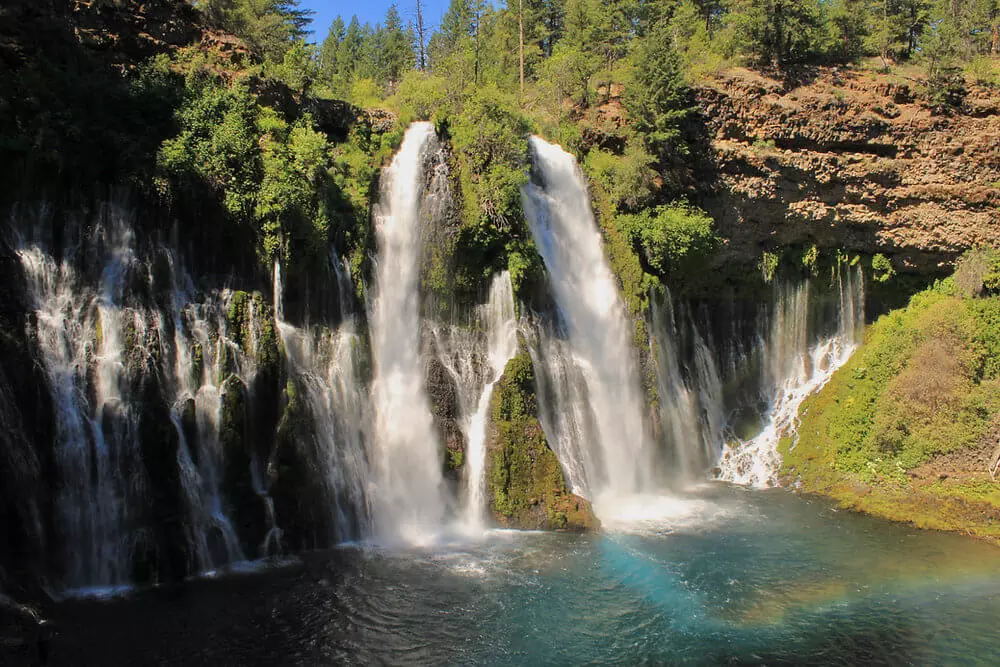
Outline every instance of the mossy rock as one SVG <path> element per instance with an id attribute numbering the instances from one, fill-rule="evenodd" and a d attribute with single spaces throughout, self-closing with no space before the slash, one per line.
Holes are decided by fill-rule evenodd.
<path id="1" fill-rule="evenodd" d="M 1000 484 L 991 473 L 1000 438 L 1000 297 L 961 298 L 950 278 L 912 297 L 907 307 L 884 314 L 866 331 L 865 342 L 820 391 L 803 401 L 797 438 L 786 438 L 778 445 L 783 461 L 780 480 L 802 491 L 826 495 L 848 508 L 921 527 L 953 531 L 994 540 L 1000 539 Z"/>
<path id="2" fill-rule="evenodd" d="M 258 495 L 253 482 L 253 466 L 257 464 L 253 452 L 253 442 L 250 430 L 249 400 L 247 387 L 236 375 L 230 375 L 222 386 L 222 402 L 219 437 L 224 457 L 223 485 L 229 517 L 233 522 L 245 553 L 255 556 L 268 531 L 266 509 L 264 499 Z"/>
<path id="3" fill-rule="evenodd" d="M 534 372 L 525 342 L 521 338 L 519 353 L 508 362 L 503 375 L 497 383 L 491 401 L 491 410 L 487 446 L 487 482 L 490 511 L 497 522 L 507 528 L 587 531 L 599 528 L 600 524 L 587 500 L 571 493 L 567 488 L 561 466 L 554 452 L 549 448 L 545 434 L 538 419 Z"/>
<path id="4" fill-rule="evenodd" d="M 227 313 L 227 336 L 235 343 L 243 349 L 248 325 L 250 296 L 247 292 L 241 291 L 236 291 L 231 295 Z"/>
<path id="5" fill-rule="evenodd" d="M 274 503 L 276 517 L 282 528 L 282 540 L 287 549 L 294 551 L 328 547 L 340 540 L 356 539 L 359 535 L 336 535 L 331 518 L 335 513 L 330 505 L 332 501 L 323 484 L 322 467 L 317 460 L 317 446 L 309 404 L 305 397 L 305 389 L 289 379 L 284 390 L 285 407 L 276 431 L 276 448 L 271 459 L 276 475 L 270 493 Z"/>

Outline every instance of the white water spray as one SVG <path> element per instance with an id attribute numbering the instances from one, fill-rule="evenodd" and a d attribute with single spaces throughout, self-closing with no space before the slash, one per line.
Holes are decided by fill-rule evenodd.
<path id="1" fill-rule="evenodd" d="M 481 392 L 475 412 L 468 418 L 465 429 L 467 435 L 468 489 L 466 504 L 467 522 L 472 531 L 482 530 L 486 505 L 485 490 L 485 475 L 486 443 L 488 416 L 494 386 L 501 376 L 507 363 L 517 351 L 517 325 L 513 297 L 513 291 L 509 274 L 505 271 L 494 278 L 488 302 L 480 308 L 479 317 L 487 336 L 486 346 L 489 369 L 486 383 Z"/>
<path id="2" fill-rule="evenodd" d="M 276 261 L 274 271 L 274 298 L 277 328 L 287 355 L 289 373 L 294 379 L 299 400 L 304 401 L 311 427 L 308 434 L 298 434 L 296 445 L 317 473 L 323 491 L 324 507 L 314 509 L 329 538 L 326 543 L 357 539 L 369 533 L 370 510 L 365 488 L 370 475 L 365 446 L 370 439 L 371 419 L 367 388 L 360 378 L 360 356 L 365 346 L 350 308 L 351 287 L 348 272 L 342 269 L 336 253 L 331 254 L 343 319 L 335 330 L 323 327 L 299 328 L 285 321 L 282 305 L 284 288 L 280 263 Z"/>

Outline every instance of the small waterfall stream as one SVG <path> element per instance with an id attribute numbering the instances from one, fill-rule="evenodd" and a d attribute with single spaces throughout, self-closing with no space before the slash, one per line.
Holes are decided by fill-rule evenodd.
<path id="1" fill-rule="evenodd" d="M 651 299 L 651 345 L 657 365 L 657 381 L 659 416 L 670 458 L 671 473 L 683 480 L 693 480 L 701 477 L 718 455 L 724 438 L 725 419 L 722 391 L 722 379 L 713 352 L 696 326 L 690 313 L 685 308 L 676 313 L 668 290 L 662 302 L 655 298 Z M 689 370 L 684 367 L 680 345 L 683 333 L 690 335 L 693 351 Z"/>
<path id="2" fill-rule="evenodd" d="M 479 322 L 486 335 L 486 359 L 489 367 L 473 413 L 466 419 L 464 427 L 466 435 L 468 456 L 466 512 L 466 519 L 471 531 L 481 531 L 484 526 L 486 505 L 485 486 L 486 443 L 488 416 L 494 386 L 501 376 L 507 363 L 517 351 L 517 324 L 510 275 L 506 271 L 495 276 L 491 285 L 488 303 L 479 308 Z"/>
<path id="3" fill-rule="evenodd" d="M 358 539 L 371 533 L 369 501 L 366 488 L 371 474 L 366 446 L 371 439 L 371 408 L 368 398 L 368 389 L 360 373 L 366 341 L 358 332 L 355 314 L 350 309 L 350 274 L 340 266 L 342 261 L 333 253 L 331 258 L 344 317 L 336 330 L 324 327 L 297 328 L 285 320 L 282 306 L 284 289 L 280 263 L 276 262 L 274 270 L 274 296 L 276 323 L 287 357 L 289 374 L 297 392 L 294 400 L 303 400 L 305 415 L 292 415 L 291 419 L 306 417 L 311 428 L 294 430 L 295 444 L 303 458 L 321 473 L 319 478 L 324 506 L 315 508 L 325 538 L 319 544 Z"/>
<path id="4" fill-rule="evenodd" d="M 760 434 L 745 442 L 736 440 L 727 444 L 719 460 L 719 478 L 730 482 L 757 487 L 775 486 L 781 462 L 777 447 L 782 438 L 796 435 L 799 408 L 805 399 L 824 385 L 838 368 L 843 365 L 861 342 L 864 317 L 864 284 L 860 266 L 840 266 L 837 270 L 837 299 L 835 307 L 835 330 L 831 332 L 816 331 L 812 319 L 815 315 L 810 308 L 810 282 L 778 284 L 773 313 L 768 330 L 761 332 L 761 353 L 764 369 L 764 390 L 768 404 Z"/>
<path id="5" fill-rule="evenodd" d="M 63 586 L 69 590 L 124 585 L 133 580 L 136 559 L 153 552 L 164 559 L 165 539 L 150 533 L 150 473 L 147 468 L 142 419 L 155 423 L 150 406 L 161 400 L 170 408 L 165 416 L 176 432 L 177 489 L 187 514 L 183 522 L 183 549 L 191 560 L 188 571 L 204 571 L 256 555 L 245 553 L 224 506 L 223 473 L 226 455 L 220 442 L 221 384 L 230 370 L 247 386 L 256 371 L 252 356 L 261 316 L 250 303 L 248 354 L 231 337 L 226 318 L 233 295 L 228 289 L 197 297 L 191 281 L 168 248 L 160 248 L 151 262 L 137 258 L 127 210 L 108 204 L 102 212 L 94 249 L 87 252 L 101 264 L 98 289 L 90 290 L 69 259 L 58 262 L 39 244 L 23 243 L 19 254 L 35 309 L 38 346 L 48 377 L 56 414 L 56 455 L 63 484 L 57 496 L 58 527 L 66 547 Z M 175 492 L 161 484 L 156 493 L 161 496 Z"/>

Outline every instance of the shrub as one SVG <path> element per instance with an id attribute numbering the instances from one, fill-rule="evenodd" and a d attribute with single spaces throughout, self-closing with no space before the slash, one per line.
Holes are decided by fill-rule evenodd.
<path id="1" fill-rule="evenodd" d="M 396 93 L 393 99 L 394 104 L 398 109 L 407 111 L 420 120 L 433 120 L 445 106 L 447 99 L 447 81 L 438 75 L 412 70 L 406 73 L 398 85 Z"/>
<path id="2" fill-rule="evenodd" d="M 879 283 L 884 283 L 890 280 L 896 273 L 894 268 L 890 260 L 884 255 L 879 253 L 872 256 L 872 261 L 873 279 Z"/>
<path id="3" fill-rule="evenodd" d="M 591 180 L 601 187 L 617 210 L 627 211 L 637 209 L 649 203 L 653 193 L 655 173 L 651 166 L 656 159 L 640 145 L 630 142 L 624 155 L 619 156 L 595 147 L 588 153 L 583 165 L 584 171 Z"/>
<path id="4" fill-rule="evenodd" d="M 620 231 L 627 240 L 640 251 L 647 265 L 662 276 L 677 270 L 690 267 L 710 254 L 717 246 L 720 241 L 714 230 L 712 218 L 701 210 L 683 203 L 676 203 L 635 214 L 618 216 L 617 223 Z"/>
<path id="5" fill-rule="evenodd" d="M 527 182 L 527 145 L 525 140 L 528 130 L 528 123 L 519 110 L 516 100 L 491 84 L 475 91 L 465 102 L 462 112 L 451 125 L 453 144 L 460 160 L 463 194 L 466 200 L 466 222 L 474 224 L 483 219 L 499 229 L 506 229 L 521 216 L 520 186 Z"/>

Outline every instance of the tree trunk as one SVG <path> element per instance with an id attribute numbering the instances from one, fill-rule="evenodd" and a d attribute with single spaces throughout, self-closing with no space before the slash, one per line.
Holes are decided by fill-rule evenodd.
<path id="1" fill-rule="evenodd" d="M 425 35 L 425 28 L 423 20 L 422 8 L 422 4 L 421 0 L 416 0 L 417 28 L 417 33 L 419 42 L 418 49 L 418 68 L 421 72 L 426 70 L 426 59 L 425 46 L 426 42 Z"/>
<path id="2" fill-rule="evenodd" d="M 996 56 L 1000 53 L 1000 23 L 996 23 L 992 26 L 991 35 L 991 55 Z"/>
<path id="3" fill-rule="evenodd" d="M 523 97 L 525 79 L 524 66 L 524 35 L 523 12 L 523 0 L 519 0 L 519 12 L 518 16 L 519 28 L 519 76 L 520 92 Z"/>

